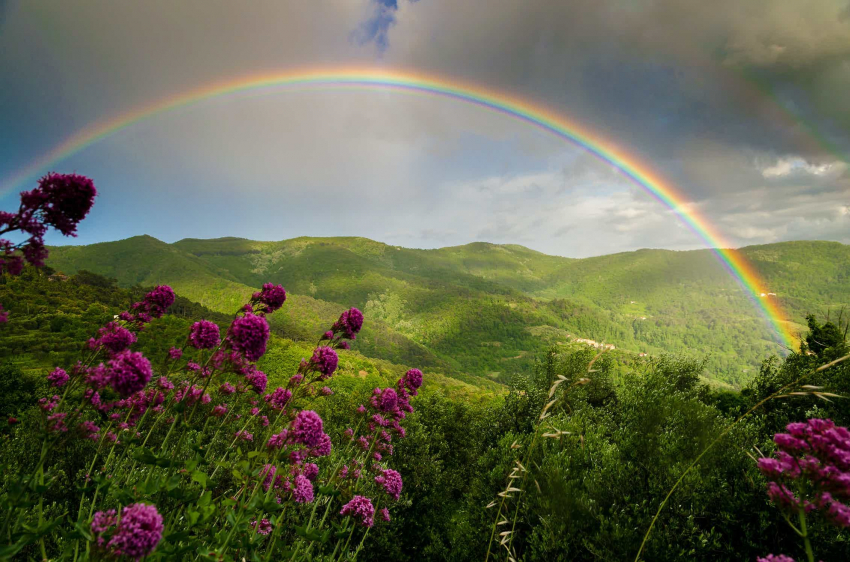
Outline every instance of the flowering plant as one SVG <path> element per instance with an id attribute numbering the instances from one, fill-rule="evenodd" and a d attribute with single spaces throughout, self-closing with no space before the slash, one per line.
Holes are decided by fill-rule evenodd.
<path id="1" fill-rule="evenodd" d="M 336 448 L 314 406 L 334 393 L 327 385 L 339 367 L 339 350 L 348 349 L 363 325 L 363 314 L 355 308 L 346 311 L 320 339 L 310 358 L 302 361 L 285 385 L 270 389 L 267 375 L 256 366 L 269 345 L 270 331 L 267 316 L 282 308 L 287 295 L 282 286 L 267 283 L 238 311 L 225 331 L 208 319 L 193 323 L 182 347 L 162 346 L 162 360 L 153 361 L 133 348 L 139 333 L 165 314 L 176 298 L 172 288 L 159 285 L 103 327 L 85 345 L 79 362 L 53 369 L 46 377 L 52 395 L 39 400 L 41 447 L 33 466 L 7 477 L 0 503 L 6 512 L 0 558 L 9 558 L 37 547 L 42 558 L 79 560 L 200 559 L 341 559 L 356 556 L 375 523 L 390 521 L 389 507 L 399 500 L 403 485 L 401 475 L 386 464 L 393 451 L 393 440 L 405 437 L 403 422 L 422 383 L 422 372 L 411 368 L 393 387 L 379 388 L 352 414 L 354 422 Z M 51 461 L 75 440 L 92 443 L 92 454 L 77 489 L 78 505 L 73 513 L 50 514 L 43 497 L 60 478 Z M 46 190 L 36 213 L 72 234 L 75 220 L 85 216 L 82 203 L 63 214 L 54 209 L 55 191 Z M 45 186 L 66 185 L 52 176 Z M 74 178 L 79 192 L 90 183 Z M 7 226 L 23 224 L 4 215 Z"/>
<path id="2" fill-rule="evenodd" d="M 850 433 L 847 428 L 837 426 L 830 420 L 814 418 L 804 423 L 791 423 L 786 426 L 787 433 L 777 433 L 774 438 L 777 449 L 773 457 L 759 458 L 759 469 L 768 480 L 767 493 L 771 500 L 779 508 L 789 525 L 803 541 L 808 560 L 814 562 L 814 556 L 807 526 L 807 517 L 819 511 L 828 521 L 840 527 L 850 527 Z M 790 560 L 787 556 L 770 556 L 766 560 Z M 790 518 L 795 516 L 798 522 L 796 526 Z"/>

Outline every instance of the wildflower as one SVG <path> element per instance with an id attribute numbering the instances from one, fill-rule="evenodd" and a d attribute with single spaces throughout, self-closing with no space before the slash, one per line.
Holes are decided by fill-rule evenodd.
<path id="1" fill-rule="evenodd" d="M 286 299 L 286 290 L 280 285 L 275 285 L 271 283 L 267 283 L 263 285 L 262 291 L 256 292 L 252 295 L 252 301 L 263 304 L 265 313 L 272 313 L 281 308 Z"/>
<path id="2" fill-rule="evenodd" d="M 279 449 L 283 447 L 285 443 L 288 434 L 286 430 L 285 430 L 280 433 L 272 435 L 268 440 L 266 446 L 270 449 Z"/>
<path id="3" fill-rule="evenodd" d="M 181 358 L 184 352 L 180 349 L 175 347 L 173 347 L 169 349 L 168 354 L 171 359 L 176 360 Z"/>
<path id="4" fill-rule="evenodd" d="M 402 379 L 404 382 L 404 386 L 410 390 L 411 394 L 415 396 L 423 381 L 423 373 L 418 369 L 413 368 L 407 371 Z"/>
<path id="5" fill-rule="evenodd" d="M 8 311 L 4 311 L 3 308 L 2 304 L 0 304 L 0 323 L 7 323 L 8 321 Z M 0 271 L 2 271 L 2 267 L 0 267 Z M 2 266 L 2 263 L 0 263 L 0 266 Z"/>
<path id="6" fill-rule="evenodd" d="M 109 363 L 109 384 L 119 395 L 126 397 L 144 388 L 151 378 L 152 372 L 150 361 L 138 352 L 124 351 L 114 357 Z"/>
<path id="7" fill-rule="evenodd" d="M 295 442 L 311 447 L 319 445 L 324 434 L 323 429 L 323 423 L 321 417 L 315 412 L 311 410 L 303 410 L 297 414 L 292 426 L 292 436 Z"/>
<path id="8" fill-rule="evenodd" d="M 150 554 L 156 547 L 162 538 L 163 526 L 163 520 L 155 506 L 141 503 L 135 503 L 122 509 L 121 518 L 116 532 L 107 545 L 117 554 L 138 560 Z"/>
<path id="9" fill-rule="evenodd" d="M 303 379 L 303 375 L 299 374 L 296 374 L 291 377 L 290 377 L 289 381 L 288 386 L 297 387 Z"/>
<path id="10" fill-rule="evenodd" d="M 245 379 L 253 388 L 258 394 L 260 394 L 265 391 L 267 384 L 267 376 L 262 371 L 256 370 L 246 375 Z"/>
<path id="11" fill-rule="evenodd" d="M 58 413 L 53 413 L 47 417 L 48 427 L 48 431 L 61 432 L 67 432 L 67 427 L 65 424 L 65 420 L 68 414 L 64 412 L 60 412 Z"/>
<path id="12" fill-rule="evenodd" d="M 375 477 L 374 481 L 382 487 L 386 493 L 392 497 L 395 501 L 399 499 L 403 484 L 400 473 L 392 469 L 385 469 L 380 476 Z"/>
<path id="13" fill-rule="evenodd" d="M 350 439 L 353 437 L 354 431 L 352 428 L 347 428 L 344 432 L 345 437 L 346 437 Z"/>
<path id="14" fill-rule="evenodd" d="M 340 515 L 353 517 L 359 525 L 367 527 L 372 527 L 374 523 L 374 506 L 369 498 L 360 495 L 356 495 L 346 504 L 345 504 L 340 512 Z"/>
<path id="15" fill-rule="evenodd" d="M 303 475 L 299 475 L 295 477 L 293 493 L 293 497 L 296 503 L 311 503 L 314 498 L 314 492 L 312 483 L 308 478 Z"/>
<path id="16" fill-rule="evenodd" d="M 70 378 L 66 371 L 62 369 L 57 367 L 48 375 L 47 380 L 49 385 L 53 387 L 59 388 L 65 385 L 70 379 Z"/>
<path id="17" fill-rule="evenodd" d="M 319 443 L 315 446 L 311 452 L 312 455 L 316 457 L 322 457 L 330 455 L 332 448 L 332 443 L 329 435 L 323 433 L 320 438 Z"/>
<path id="18" fill-rule="evenodd" d="M 98 435 L 100 428 L 91 421 L 83 421 L 78 427 L 84 437 L 93 440 L 97 440 L 99 436 Z"/>
<path id="19" fill-rule="evenodd" d="M 379 409 L 384 412 L 391 412 L 396 409 L 398 402 L 398 396 L 394 389 L 390 388 L 385 388 L 382 392 L 379 399 Z"/>
<path id="20" fill-rule="evenodd" d="M 91 525 L 91 531 L 97 536 L 97 544 L 102 547 L 105 541 L 101 536 L 117 524 L 116 510 L 112 509 L 105 511 L 99 511 L 94 514 Z"/>
<path id="21" fill-rule="evenodd" d="M 778 433 L 773 437 L 778 449 L 773 458 L 759 459 L 759 469 L 768 479 L 767 493 L 770 499 L 782 509 L 793 511 L 802 509 L 806 512 L 822 510 L 828 520 L 841 527 L 850 527 L 850 509 L 846 502 L 850 501 L 850 431 L 843 427 L 836 427 L 832 421 L 814 418 L 804 423 L 791 423 L 786 426 L 787 433 Z M 811 485 L 806 487 L 794 486 L 799 489 L 812 489 L 808 496 L 796 496 L 788 485 L 801 479 Z"/>
<path id="22" fill-rule="evenodd" d="M 171 287 L 166 285 L 157 286 L 150 292 L 145 295 L 144 300 L 144 311 L 155 318 L 160 318 L 165 312 L 175 301 L 175 294 Z"/>
<path id="23" fill-rule="evenodd" d="M 269 534 L 272 530 L 272 526 L 269 520 L 264 518 L 259 523 L 259 527 L 257 527 L 257 522 L 256 520 L 251 523 L 251 528 L 256 528 L 257 533 L 265 536 Z"/>
<path id="24" fill-rule="evenodd" d="M 379 515 L 381 519 L 385 522 L 390 522 L 390 516 L 389 511 L 386 507 L 379 510 Z"/>
<path id="25" fill-rule="evenodd" d="M 252 442 L 253 440 L 253 435 L 250 433 L 244 430 L 239 430 L 241 431 L 236 432 L 234 437 L 236 438 L 234 439 L 240 439 L 247 442 Z"/>
<path id="26" fill-rule="evenodd" d="M 361 414 L 365 414 L 366 412 L 366 408 L 365 406 L 361 404 L 357 409 L 357 413 Z"/>
<path id="27" fill-rule="evenodd" d="M 272 409 L 278 411 L 282 410 L 291 398 L 292 394 L 290 390 L 278 387 L 271 393 L 265 396 L 264 399 Z"/>
<path id="28" fill-rule="evenodd" d="M 363 324 L 363 313 L 356 308 L 352 308 L 343 312 L 338 320 L 333 326 L 334 331 L 341 331 L 347 339 L 355 339 Z"/>
<path id="29" fill-rule="evenodd" d="M 228 409 L 228 405 L 223 403 L 215 406 L 210 413 L 215 417 L 223 417 L 227 413 Z"/>
<path id="30" fill-rule="evenodd" d="M 320 393 L 324 396 L 329 396 L 334 394 L 333 390 L 326 386 L 320 390 Z"/>
<path id="31" fill-rule="evenodd" d="M 332 348 L 325 346 L 319 346 L 314 351 L 310 361 L 311 365 L 320 373 L 322 374 L 322 379 L 330 377 L 336 369 L 338 364 L 338 355 Z"/>
<path id="32" fill-rule="evenodd" d="M 244 355 L 249 361 L 256 361 L 265 353 L 267 343 L 269 336 L 269 327 L 265 318 L 251 313 L 247 313 L 243 316 L 235 319 L 231 325 L 229 338 L 232 343 L 233 348 Z"/>
<path id="33" fill-rule="evenodd" d="M 333 331 L 326 331 L 321 338 L 323 340 L 330 340 L 334 338 L 334 334 Z"/>
<path id="34" fill-rule="evenodd" d="M 315 463 L 308 463 L 304 465 L 302 473 L 305 477 L 311 481 L 315 481 L 316 477 L 318 476 L 319 468 Z"/>
<path id="35" fill-rule="evenodd" d="M 168 391 L 172 390 L 174 387 L 174 383 L 169 380 L 166 376 L 161 376 L 157 381 L 157 385 L 161 390 Z"/>
<path id="36" fill-rule="evenodd" d="M 227 382 L 225 382 L 220 386 L 219 391 L 222 394 L 226 395 L 230 395 L 236 392 L 236 391 L 235 387 L 231 384 Z"/>
<path id="37" fill-rule="evenodd" d="M 50 412 L 57 407 L 60 401 L 60 397 L 57 395 L 52 396 L 54 397 L 48 398 L 40 398 L 38 402 L 39 402 L 39 407 L 46 412 Z"/>
<path id="38" fill-rule="evenodd" d="M 40 179 L 38 188 L 27 194 L 38 195 L 27 199 L 33 202 L 38 201 L 45 222 L 58 230 L 65 236 L 76 236 L 76 225 L 85 218 L 93 205 L 97 192 L 91 179 L 77 174 L 63 174 L 49 173 Z M 22 204 L 25 198 L 22 193 Z"/>
<path id="39" fill-rule="evenodd" d="M 94 348 L 102 346 L 113 353 L 118 353 L 128 348 L 138 340 L 132 332 L 114 322 L 110 322 L 98 330 L 98 339 L 89 345 Z"/>
<path id="40" fill-rule="evenodd" d="M 793 558 L 783 555 L 776 555 L 770 554 L 765 557 L 761 558 L 761 557 L 757 558 L 757 562 L 795 562 Z"/>
<path id="41" fill-rule="evenodd" d="M 220 329 L 215 323 L 206 320 L 202 320 L 194 323 L 190 329 L 189 340 L 190 345 L 198 349 L 212 349 L 218 346 L 221 342 L 220 335 Z"/>

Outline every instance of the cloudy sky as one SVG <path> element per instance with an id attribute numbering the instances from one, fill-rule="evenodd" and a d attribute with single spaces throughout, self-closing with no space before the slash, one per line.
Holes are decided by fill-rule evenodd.
<path id="1" fill-rule="evenodd" d="M 0 209 L 14 208 L 17 191 L 32 184 L 9 185 L 7 180 L 80 129 L 189 90 L 250 74 L 308 68 L 353 66 L 421 72 L 476 84 L 548 107 L 612 142 L 669 181 L 734 246 L 800 239 L 850 240 L 850 0 L 653 0 L 282 0 L 239 2 L 204 0 L 120 2 L 108 1 L 0 2 Z M 220 97 L 147 118 L 49 167 L 91 175 L 102 194 L 74 243 L 89 243 L 147 233 L 170 242 L 186 237 L 238 236 L 269 241 L 304 235 L 357 235 L 411 247 L 435 247 L 479 241 L 522 244 L 547 253 L 578 257 L 651 247 L 690 249 L 705 245 L 664 207 L 615 169 L 577 147 L 510 117 L 454 100 L 389 91 L 285 88 Z"/>

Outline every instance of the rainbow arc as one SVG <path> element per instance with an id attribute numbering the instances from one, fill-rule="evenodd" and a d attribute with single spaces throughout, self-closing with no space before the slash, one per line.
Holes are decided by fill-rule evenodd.
<path id="1" fill-rule="evenodd" d="M 727 271 L 738 281 L 749 297 L 773 328 L 780 343 L 790 348 L 795 340 L 775 299 L 766 296 L 767 288 L 751 264 L 736 250 L 731 249 L 720 233 L 688 200 L 682 193 L 650 166 L 611 141 L 576 121 L 539 103 L 534 103 L 493 89 L 448 78 L 416 72 L 347 67 L 298 70 L 243 76 L 203 86 L 132 110 L 107 120 L 97 122 L 79 131 L 4 182 L 0 191 L 0 197 L 47 171 L 58 163 L 115 133 L 147 118 L 203 101 L 245 91 L 286 87 L 308 87 L 393 90 L 431 95 L 460 101 L 509 116 L 545 131 L 586 150 L 602 161 L 615 167 L 635 184 L 673 212 L 679 220 L 707 245 Z"/>

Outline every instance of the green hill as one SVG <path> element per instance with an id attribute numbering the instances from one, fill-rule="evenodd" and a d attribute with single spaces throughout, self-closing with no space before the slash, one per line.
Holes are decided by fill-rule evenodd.
<path id="1" fill-rule="evenodd" d="M 267 281 L 284 284 L 291 296 L 284 313 L 276 315 L 274 329 L 293 340 L 311 338 L 346 306 L 361 307 L 371 322 L 355 346 L 362 354 L 399 363 L 438 367 L 446 373 L 485 375 L 500 381 L 529 366 L 535 351 L 579 337 L 610 343 L 627 352 L 656 354 L 672 352 L 707 358 L 707 375 L 720 381 L 741 385 L 764 357 L 784 351 L 741 287 L 708 250 L 686 251 L 645 250 L 585 259 L 570 259 L 542 254 L 521 246 L 477 243 L 434 250 L 405 249 L 362 238 L 298 238 L 277 242 L 260 242 L 237 238 L 185 239 L 170 245 L 144 235 L 112 243 L 52 248 L 48 265 L 67 274 L 84 268 L 117 279 L 120 285 L 169 283 L 182 295 L 215 311 L 232 313 L 250 291 Z M 789 242 L 741 249 L 788 312 L 791 326 L 800 331 L 807 312 L 822 313 L 850 304 L 850 246 L 826 242 Z"/>

